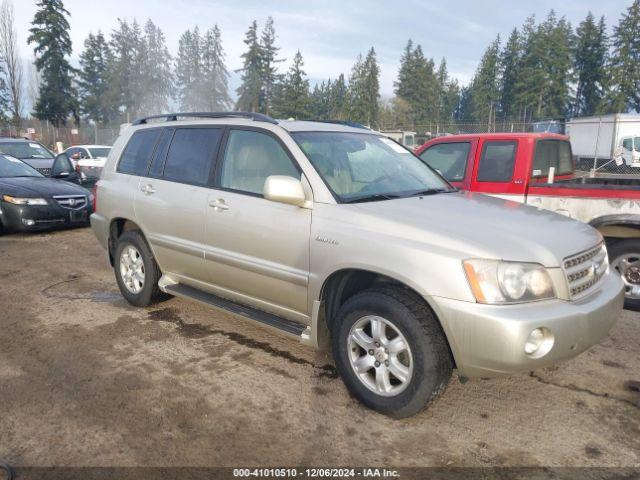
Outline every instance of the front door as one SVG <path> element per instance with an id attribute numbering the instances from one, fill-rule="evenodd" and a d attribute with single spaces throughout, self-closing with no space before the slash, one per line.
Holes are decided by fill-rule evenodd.
<path id="1" fill-rule="evenodd" d="M 224 154 L 216 176 L 216 187 L 209 193 L 206 211 L 205 234 L 205 261 L 210 281 L 223 296 L 290 319 L 302 321 L 307 314 L 307 291 L 309 275 L 309 249 L 311 218 L 311 210 L 263 199 L 263 188 L 266 178 L 271 175 L 286 175 L 301 179 L 299 167 L 284 145 L 271 133 L 254 129 L 230 128 Z"/>

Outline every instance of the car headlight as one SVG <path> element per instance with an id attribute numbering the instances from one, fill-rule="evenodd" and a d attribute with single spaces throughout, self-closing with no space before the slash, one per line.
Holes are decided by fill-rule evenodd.
<path id="1" fill-rule="evenodd" d="M 27 198 L 15 197 L 7 195 L 3 195 L 2 199 L 6 202 L 18 205 L 47 205 L 47 201 L 43 198 Z"/>
<path id="2" fill-rule="evenodd" d="M 555 293 L 551 279 L 546 269 L 541 264 L 531 263 L 510 262 L 495 260 L 471 259 L 463 262 L 464 269 L 472 291 L 478 303 L 493 304 L 503 304 L 527 302 L 555 298 Z"/>

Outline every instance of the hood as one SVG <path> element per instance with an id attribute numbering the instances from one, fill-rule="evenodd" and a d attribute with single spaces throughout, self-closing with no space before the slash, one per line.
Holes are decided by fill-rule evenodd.
<path id="1" fill-rule="evenodd" d="M 12 177 L 7 178 L 0 178 L 0 195 L 9 195 L 18 197 L 45 198 L 49 198 L 59 195 L 90 195 L 87 190 L 77 185 L 61 180 L 43 177 Z"/>
<path id="2" fill-rule="evenodd" d="M 363 203 L 351 205 L 364 216 L 362 220 L 369 230 L 375 225 L 384 234 L 401 235 L 412 240 L 426 243 L 466 258 L 476 257 L 540 263 L 548 267 L 559 267 L 564 258 L 593 247 L 603 240 L 600 233 L 589 225 L 548 211 L 511 201 L 473 193 L 456 192 L 376 202 Z"/>

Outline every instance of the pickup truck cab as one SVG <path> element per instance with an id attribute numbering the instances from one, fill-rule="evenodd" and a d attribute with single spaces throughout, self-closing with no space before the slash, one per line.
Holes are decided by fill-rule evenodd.
<path id="1" fill-rule="evenodd" d="M 465 377 L 488 377 L 539 368 L 573 357 L 604 338 L 622 309 L 623 286 L 619 276 L 610 272 L 601 234 L 588 225 L 546 211 L 490 197 L 459 192 L 404 147 L 374 131 L 335 123 L 275 120 L 256 113 L 226 112 L 173 114 L 140 119 L 124 130 L 114 145 L 95 190 L 96 206 L 91 222 L 95 234 L 108 253 L 120 291 L 130 304 L 145 308 L 167 293 L 230 311 L 319 349 L 330 343 L 338 371 L 350 392 L 367 406 L 394 416 L 411 416 L 433 401 L 445 388 L 455 367 Z"/>
<path id="2" fill-rule="evenodd" d="M 576 175 L 569 138 L 562 135 L 546 133 L 498 133 L 455 135 L 433 139 L 420 146 L 415 153 L 430 166 L 442 174 L 451 184 L 464 191 L 480 193 L 514 201 L 549 210 L 587 223 L 600 231 L 606 242 L 612 267 L 620 274 L 625 284 L 625 305 L 629 308 L 640 309 L 640 178 L 592 178 Z M 550 177 L 550 166 L 555 172 Z"/>

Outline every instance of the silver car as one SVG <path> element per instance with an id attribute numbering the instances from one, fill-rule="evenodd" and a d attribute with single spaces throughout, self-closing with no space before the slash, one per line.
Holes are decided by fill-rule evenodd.
<path id="1" fill-rule="evenodd" d="M 108 253 L 121 293 L 130 303 L 144 308 L 165 294 L 188 298 L 239 314 L 318 349 L 331 346 L 337 369 L 350 392 L 367 406 L 395 417 L 411 416 L 432 402 L 446 387 L 455 368 L 462 377 L 489 377 L 540 368 L 573 357 L 606 336 L 622 309 L 623 286 L 619 276 L 611 272 L 601 234 L 588 225 L 535 208 L 495 198 L 458 192 L 404 147 L 371 130 L 338 123 L 279 121 L 257 114 L 230 112 L 222 114 L 177 114 L 139 119 L 123 132 L 110 153 L 97 188 L 96 211 L 90 218 L 95 234 Z"/>

